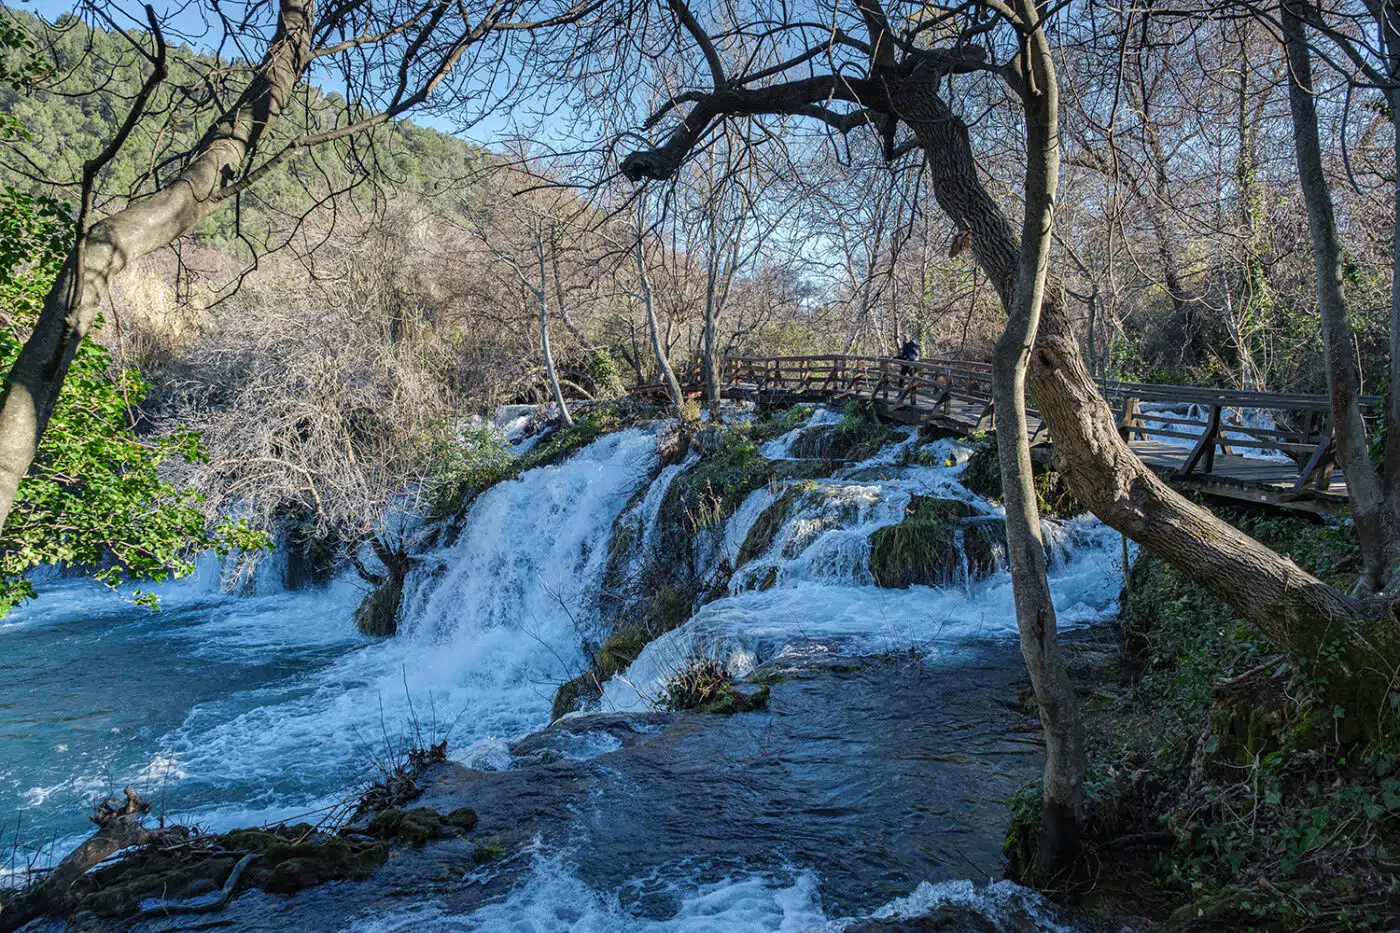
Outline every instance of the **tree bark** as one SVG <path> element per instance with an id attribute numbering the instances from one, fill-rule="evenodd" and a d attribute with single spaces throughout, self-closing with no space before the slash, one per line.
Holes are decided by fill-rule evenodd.
<path id="1" fill-rule="evenodd" d="M 1400 537 L 1400 234 L 1392 238 L 1392 273 L 1388 402 L 1385 426 L 1383 490 L 1387 519 Z M 1385 53 L 1386 75 L 1390 80 L 1385 94 L 1393 115 L 1400 111 L 1400 4 L 1393 0 L 1369 0 L 1368 6 L 1377 22 Z M 1400 133 L 1393 139 L 1393 167 L 1392 196 L 1395 223 L 1400 225 Z M 1392 596 L 1400 595 L 1400 567 L 1393 568 L 1385 592 Z M 1394 226 L 1393 230 L 1400 231 L 1400 226 Z"/>
<path id="2" fill-rule="evenodd" d="M 553 358 L 550 343 L 548 327 L 548 302 L 547 297 L 549 293 L 546 260 L 545 254 L 546 250 L 543 232 L 538 226 L 535 231 L 536 251 L 540 281 L 539 289 L 536 293 L 539 310 L 539 325 L 541 349 L 546 368 L 547 377 L 555 403 L 559 408 L 564 425 L 572 427 L 574 423 L 563 395 Z"/>
<path id="3" fill-rule="evenodd" d="M 646 268 L 642 242 L 639 236 L 634 249 L 634 253 L 640 293 L 647 318 L 650 337 L 654 354 L 674 409 L 679 415 L 684 403 L 683 393 L 668 359 L 668 355 L 661 336 L 654 305 L 649 278 Z"/>
<path id="4" fill-rule="evenodd" d="M 76 351 L 92 327 L 113 279 L 132 262 L 190 232 L 222 205 L 218 190 L 230 182 L 284 110 L 309 60 L 312 0 L 280 0 L 277 29 L 249 84 L 234 106 L 207 131 L 185 169 L 171 183 L 97 223 L 77 243 L 47 296 L 39 318 L 6 379 L 0 401 L 0 528 L 13 506 L 19 485 L 30 467 Z"/>
<path id="5" fill-rule="evenodd" d="M 1400 659 L 1400 621 L 1395 603 L 1353 599 L 1311 576 L 1293 563 L 1174 491 L 1136 456 L 1119 434 L 1115 418 L 1090 375 L 1058 282 L 1049 280 L 1027 379 L 1053 440 L 1056 466 L 1077 496 L 1096 516 L 1187 574 L 1260 628 L 1278 648 L 1311 660 L 1326 682 L 1323 693 L 1344 703 L 1359 698 L 1364 706 L 1380 704 L 1396 682 L 1395 662 Z M 970 230 L 972 251 L 1007 309 L 1013 305 L 1018 274 L 1019 245 L 1005 214 L 980 182 L 965 123 L 940 99 L 935 82 L 916 76 L 903 80 L 893 76 L 887 84 L 891 109 L 913 128 L 926 154 L 931 188 L 942 210 L 963 229 Z"/>
<path id="6" fill-rule="evenodd" d="M 1364 587 L 1373 593 L 1384 589 L 1389 569 L 1400 563 L 1400 528 L 1393 527 L 1387 514 L 1379 477 L 1370 459 L 1366 428 L 1358 402 L 1357 378 L 1351 354 L 1352 341 L 1346 301 L 1343 293 L 1341 253 L 1329 185 L 1324 172 L 1305 23 L 1295 8 L 1296 0 L 1287 0 L 1282 13 L 1286 54 L 1290 70 L 1289 96 L 1299 180 L 1308 216 L 1337 456 L 1346 477 L 1354 524 L 1361 544 L 1364 566 Z"/>
<path id="7" fill-rule="evenodd" d="M 1056 74 L 1034 0 L 1017 0 L 1016 10 L 1028 29 L 1026 49 L 1031 79 L 1022 95 L 1026 116 L 1027 158 L 1024 216 L 1016 284 L 1006 326 L 993 354 L 993 383 L 997 443 L 1002 479 L 1008 549 L 1021 649 L 1039 707 L 1046 747 L 1037 873 L 1046 880 L 1070 867 L 1078 855 L 1084 769 L 1083 737 L 1074 691 L 1058 648 L 1056 616 L 1047 577 L 1046 559 L 1033 476 L 1026 416 L 1025 383 L 1028 359 L 1036 337 L 1046 281 L 1059 167 L 1058 125 L 1058 92 Z"/>

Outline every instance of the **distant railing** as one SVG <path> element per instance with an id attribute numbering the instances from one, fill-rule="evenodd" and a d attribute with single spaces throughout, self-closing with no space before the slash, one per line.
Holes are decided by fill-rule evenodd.
<path id="1" fill-rule="evenodd" d="M 1131 444 L 1162 438 L 1164 444 L 1186 440 L 1177 475 L 1213 474 L 1217 451 L 1232 456 L 1237 448 L 1284 454 L 1299 467 L 1292 491 L 1301 494 L 1311 482 L 1319 492 L 1329 489 L 1336 458 L 1330 400 L 1325 396 L 1099 380 L 1100 392 L 1118 414 L 1118 432 Z M 831 354 L 825 355 L 773 357 L 723 356 L 718 373 L 722 388 L 732 394 L 782 395 L 811 400 L 874 399 L 890 410 L 915 409 L 928 420 L 949 420 L 970 431 L 990 429 L 994 415 L 990 364 L 941 358 L 913 361 L 884 357 Z M 1032 408 L 1026 413 L 1034 444 L 1051 441 L 1038 411 Z M 1360 399 L 1364 416 L 1376 415 L 1381 397 L 1368 394 Z M 1160 406 L 1174 406 L 1185 411 L 1162 411 Z M 1257 413 L 1252 422 L 1243 416 L 1244 411 Z"/>

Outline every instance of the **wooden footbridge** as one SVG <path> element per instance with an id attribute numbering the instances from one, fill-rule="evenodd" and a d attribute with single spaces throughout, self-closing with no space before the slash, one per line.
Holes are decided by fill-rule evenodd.
<path id="1" fill-rule="evenodd" d="M 1336 466 L 1330 402 L 1326 396 L 1100 381 L 1100 391 L 1119 417 L 1119 431 L 1138 457 L 1175 485 L 1210 495 L 1320 512 L 1342 511 L 1348 502 L 1345 478 Z M 828 355 L 792 357 L 725 357 L 719 365 L 723 397 L 772 404 L 807 402 L 842 404 L 853 399 L 871 401 L 880 417 L 903 424 L 929 426 L 960 435 L 995 429 L 990 364 L 947 359 L 913 362 L 877 357 Z M 1027 412 L 1033 457 L 1049 462 L 1053 441 L 1037 410 Z M 1363 397 L 1363 414 L 1374 415 L 1379 409 L 1380 397 Z"/>

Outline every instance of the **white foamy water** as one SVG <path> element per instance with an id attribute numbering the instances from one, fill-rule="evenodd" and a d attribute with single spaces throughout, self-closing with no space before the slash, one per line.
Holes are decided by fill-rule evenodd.
<path id="1" fill-rule="evenodd" d="M 964 909 L 996 923 L 1031 920 L 1043 933 L 1069 933 L 1069 928 L 1056 922 L 1038 895 L 1007 881 L 980 886 L 966 881 L 920 883 L 914 891 L 862 917 L 828 917 L 822 906 L 819 877 L 811 869 L 791 870 L 783 876 L 743 872 L 719 881 L 700 883 L 689 879 L 684 872 L 634 879 L 615 891 L 599 891 L 578 878 L 564 853 L 536 853 L 526 874 L 505 899 L 464 914 L 455 914 L 435 902 L 408 904 L 389 913 L 377 912 L 353 922 L 347 933 L 470 933 L 490 931 L 504 933 L 839 933 L 856 920 L 875 918 L 912 918 L 938 908 Z M 649 898 L 673 906 L 666 919 L 651 919 L 624 905 L 622 896 L 644 891 Z"/>
<path id="2" fill-rule="evenodd" d="M 480 767 L 505 763 L 505 743 L 547 723 L 555 686 L 582 668 L 581 641 L 596 623 L 597 591 L 613 520 L 656 464 L 656 440 L 651 430 L 607 434 L 561 465 L 537 469 L 490 489 L 477 499 L 455 544 L 422 555 L 407 583 L 399 637 L 374 641 L 357 633 L 350 616 L 367 589 L 351 574 L 324 590 L 239 598 L 218 592 L 218 565 L 203 561 L 195 579 L 158 587 L 166 609 L 153 614 L 88 581 L 52 584 L 1 633 L 11 666 L 4 671 L 7 695 L 36 697 L 36 706 L 9 710 L 11 726 L 36 725 L 5 740 L 0 782 L 9 810 L 36 834 L 85 833 L 91 800 L 133 781 L 173 817 L 223 828 L 287 818 L 334 803 L 375 772 L 374 760 L 405 733 L 449 739 L 454 756 Z M 65 711 L 61 724 L 49 722 L 54 705 Z"/>
<path id="3" fill-rule="evenodd" d="M 791 457 L 790 451 L 793 444 L 805 430 L 840 423 L 843 417 L 841 413 L 829 408 L 817 408 L 804 424 L 760 446 L 760 454 L 769 459 L 787 459 Z"/>
<path id="4" fill-rule="evenodd" d="M 857 475 L 873 466 L 891 467 L 890 478 L 877 481 L 801 480 L 753 493 L 730 520 L 725 532 L 726 551 L 735 555 L 762 512 L 788 488 L 797 486 L 796 499 L 767 550 L 738 569 L 730 580 L 730 595 L 702 606 L 688 622 L 649 644 L 629 668 L 606 683 L 602 708 L 620 711 L 654 709 L 677 671 L 698 658 L 716 660 L 740 678 L 767 660 L 816 643 L 853 655 L 916 649 L 933 665 L 958 660 L 969 643 L 982 639 L 1015 639 L 1017 632 L 1010 575 L 1004 568 L 980 581 L 934 587 L 880 588 L 869 571 L 870 535 L 880 528 L 900 522 L 913 494 L 960 500 L 991 520 L 1001 519 L 1002 509 L 969 492 L 960 482 L 969 448 L 952 440 L 925 445 L 926 458 L 943 466 L 895 466 L 915 442 L 909 436 L 870 459 L 838 473 Z M 1049 580 L 1061 627 L 1103 621 L 1115 615 L 1122 577 L 1120 536 L 1091 517 L 1042 522 L 1050 553 Z"/>

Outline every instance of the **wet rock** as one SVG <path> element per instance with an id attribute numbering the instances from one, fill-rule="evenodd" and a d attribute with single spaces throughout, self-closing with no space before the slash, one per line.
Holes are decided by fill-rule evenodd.
<path id="1" fill-rule="evenodd" d="M 397 840 L 416 846 L 422 846 L 429 840 L 440 835 L 443 829 L 443 818 L 437 811 L 425 806 L 407 810 L 392 808 L 381 812 L 371 820 L 367 831 L 369 835 L 388 840 Z"/>
<path id="2" fill-rule="evenodd" d="M 362 880 L 368 878 L 388 856 L 387 847 L 381 843 L 366 846 L 355 844 L 346 839 L 331 838 L 319 843 L 276 844 L 265 850 L 259 863 L 250 873 L 252 882 L 270 893 L 289 893 L 331 880 Z"/>
<path id="3" fill-rule="evenodd" d="M 472 807 L 458 807 L 448 814 L 445 820 L 446 824 L 457 827 L 465 832 L 470 832 L 476 826 L 479 821 L 478 815 Z"/>
<path id="4" fill-rule="evenodd" d="M 396 634 L 399 610 L 402 602 L 404 576 L 391 573 L 384 582 L 368 594 L 355 611 L 354 618 L 357 628 L 364 634 L 374 637 L 384 637 Z"/>

